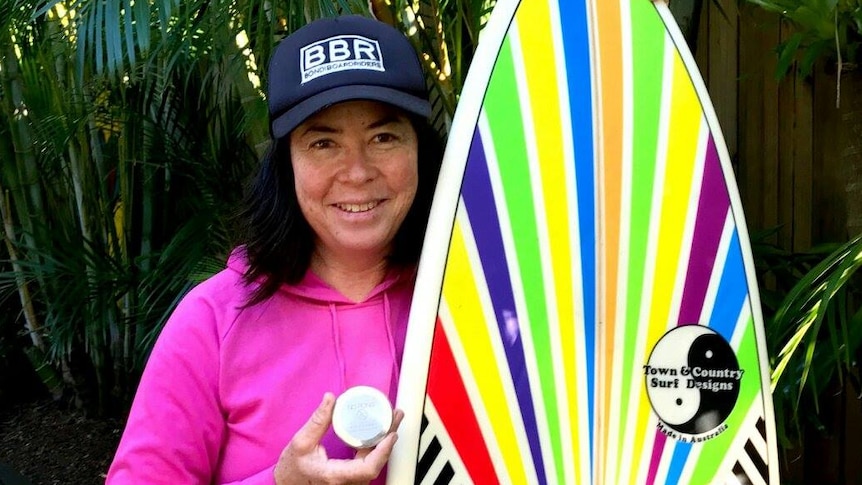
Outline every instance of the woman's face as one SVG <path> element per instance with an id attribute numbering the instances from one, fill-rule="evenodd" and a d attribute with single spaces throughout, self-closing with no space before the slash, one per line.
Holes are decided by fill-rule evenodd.
<path id="1" fill-rule="evenodd" d="M 387 104 L 371 101 L 359 100 L 336 104 L 308 118 L 290 134 L 290 146 L 297 198 L 303 214 L 316 235 L 316 250 L 320 256 L 358 257 L 363 256 L 386 257 L 394 237 L 413 203 L 418 183 L 418 139 L 412 124 L 403 112 Z"/>

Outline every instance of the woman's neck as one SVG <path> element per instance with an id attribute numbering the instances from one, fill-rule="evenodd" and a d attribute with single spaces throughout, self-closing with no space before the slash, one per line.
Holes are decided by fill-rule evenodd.
<path id="1" fill-rule="evenodd" d="M 367 259 L 359 258 L 342 258 L 326 257 L 318 252 L 312 254 L 311 265 L 311 270 L 320 278 L 347 298 L 357 302 L 365 299 L 371 291 L 381 283 L 385 277 L 388 267 L 386 259 L 382 258 Z"/>

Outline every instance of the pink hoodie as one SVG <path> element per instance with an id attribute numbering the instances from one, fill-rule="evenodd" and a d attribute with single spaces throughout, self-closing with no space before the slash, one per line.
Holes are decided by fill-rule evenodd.
<path id="1" fill-rule="evenodd" d="M 240 281 L 247 263 L 235 250 L 226 269 L 194 288 L 179 304 L 158 339 L 143 374 L 119 448 L 108 473 L 107 484 L 274 484 L 273 470 L 281 452 L 319 404 L 326 390 L 338 395 L 347 388 L 358 384 L 373 386 L 388 394 L 393 404 L 414 280 L 413 271 L 391 271 L 363 302 L 351 302 L 310 272 L 296 286 L 284 285 L 272 298 L 251 308 L 241 309 L 251 290 Z M 322 442 L 331 458 L 350 458 L 355 454 L 329 430 Z M 382 477 L 372 483 L 384 483 Z"/>

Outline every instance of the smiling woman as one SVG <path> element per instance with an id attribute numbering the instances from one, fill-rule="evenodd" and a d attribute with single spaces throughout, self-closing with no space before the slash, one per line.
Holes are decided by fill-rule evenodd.
<path id="1" fill-rule="evenodd" d="M 312 270 L 351 299 L 360 300 L 380 281 L 395 236 L 413 203 L 418 185 L 418 145 L 416 132 L 407 116 L 394 107 L 375 101 L 356 100 L 338 104 L 313 115 L 290 134 L 291 157 L 295 176 L 295 188 L 302 213 L 315 234 L 315 247 L 311 262 Z M 358 273 L 367 273 L 371 278 L 355 278 Z"/>
<path id="2" fill-rule="evenodd" d="M 441 142 L 426 121 L 430 111 L 422 69 L 413 48 L 400 32 L 380 22 L 356 16 L 315 21 L 281 41 L 270 64 L 268 95 L 272 144 L 250 188 L 241 217 L 243 230 L 226 269 L 192 290 L 179 305 L 157 341 L 142 378 L 125 431 L 107 480 L 108 484 L 167 483 L 209 484 L 380 483 L 403 412 L 395 410 L 392 428 L 375 448 L 355 450 L 337 438 L 330 427 L 336 395 L 360 385 L 376 388 L 394 403 L 417 261 L 441 157 Z"/>

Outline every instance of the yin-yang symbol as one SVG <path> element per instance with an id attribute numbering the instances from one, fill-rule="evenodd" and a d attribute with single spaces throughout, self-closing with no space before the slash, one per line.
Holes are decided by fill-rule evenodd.
<path id="1" fill-rule="evenodd" d="M 697 435 L 709 432 L 721 426 L 735 406 L 739 393 L 742 374 L 734 351 L 723 337 L 710 328 L 699 325 L 683 325 L 670 330 L 655 345 L 644 368 L 645 383 L 650 404 L 658 417 L 671 429 L 689 435 Z"/>

